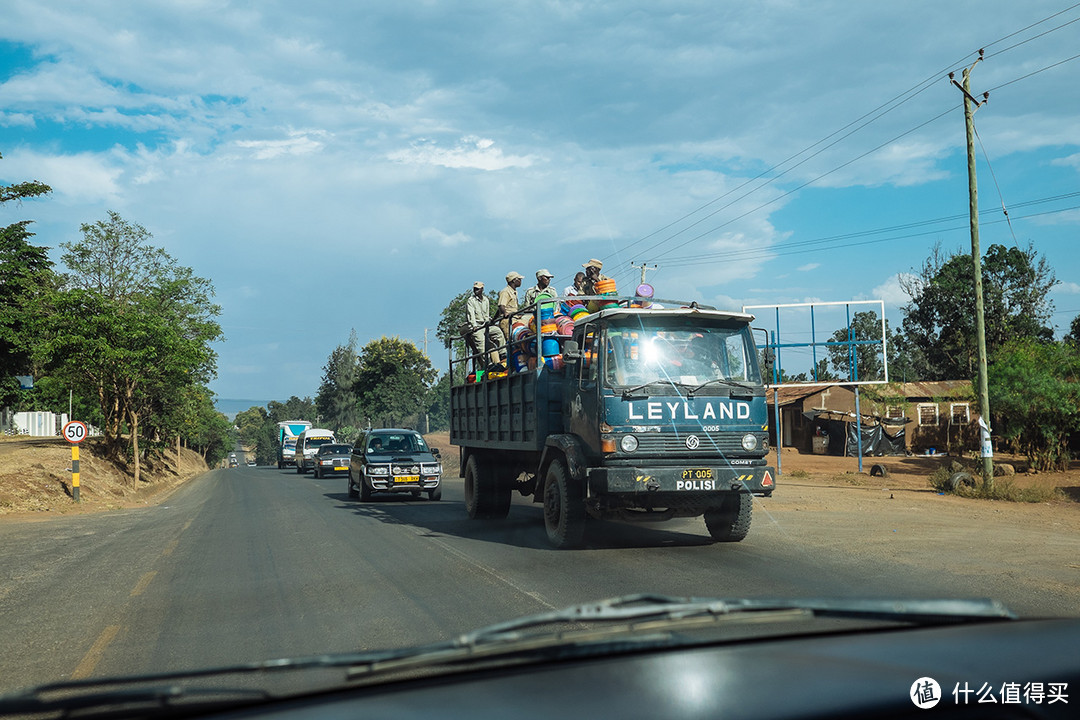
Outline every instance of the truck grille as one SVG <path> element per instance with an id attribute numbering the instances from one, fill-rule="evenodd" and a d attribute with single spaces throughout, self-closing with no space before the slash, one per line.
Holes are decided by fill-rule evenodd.
<path id="1" fill-rule="evenodd" d="M 734 455 L 743 456 L 747 454 L 741 445 L 742 433 L 734 435 L 724 435 L 717 433 L 702 433 L 644 433 L 635 435 L 639 442 L 638 448 L 635 454 L 646 453 L 669 453 L 689 455 L 705 455 L 719 452 L 725 455 Z M 686 440 L 689 435 L 695 435 L 699 441 L 698 447 L 690 450 L 686 444 Z"/>

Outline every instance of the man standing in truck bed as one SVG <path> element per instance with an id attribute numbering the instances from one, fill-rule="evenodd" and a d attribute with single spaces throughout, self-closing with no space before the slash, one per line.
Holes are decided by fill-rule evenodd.
<path id="1" fill-rule="evenodd" d="M 466 323 L 468 327 L 467 341 L 473 354 L 479 356 L 474 359 L 474 369 L 481 369 L 487 365 L 487 357 L 490 356 L 490 363 L 495 364 L 500 363 L 500 354 L 498 348 L 506 344 L 501 328 L 497 325 L 491 325 L 485 329 L 483 325 L 491 320 L 490 302 L 484 293 L 484 282 L 476 281 L 473 286 L 473 292 L 466 302 Z"/>
<path id="2" fill-rule="evenodd" d="M 504 337 L 508 339 L 510 335 L 511 325 L 514 320 L 513 315 L 517 313 L 519 306 L 517 291 L 522 282 L 523 276 L 515 271 L 511 271 L 506 276 L 507 286 L 499 292 L 497 300 L 497 316 L 500 320 L 500 324 Z"/>

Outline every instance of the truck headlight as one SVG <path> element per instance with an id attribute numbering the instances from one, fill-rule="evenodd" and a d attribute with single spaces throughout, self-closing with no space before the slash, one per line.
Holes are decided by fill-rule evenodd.
<path id="1" fill-rule="evenodd" d="M 742 439 L 741 444 L 744 450 L 749 451 L 755 450 L 758 444 L 758 440 L 756 436 L 752 434 L 746 434 Z"/>
<path id="2" fill-rule="evenodd" d="M 441 465 L 437 464 L 422 464 L 422 473 L 425 475 L 432 475 L 441 474 Z"/>
<path id="3" fill-rule="evenodd" d="M 375 476 L 385 476 L 389 474 L 389 468 L 386 466 L 368 466 L 367 470 L 367 474 Z"/>
<path id="4" fill-rule="evenodd" d="M 625 452 L 630 453 L 636 451 L 639 444 L 635 435 L 624 435 L 620 442 L 621 449 Z"/>

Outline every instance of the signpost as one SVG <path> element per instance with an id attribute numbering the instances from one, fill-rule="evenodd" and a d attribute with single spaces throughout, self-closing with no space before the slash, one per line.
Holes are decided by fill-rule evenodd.
<path id="1" fill-rule="evenodd" d="M 86 437 L 88 433 L 86 425 L 80 421 L 70 421 L 63 426 L 62 433 L 65 439 L 72 444 L 72 494 L 74 502 L 80 502 L 79 459 L 79 445 Z"/>

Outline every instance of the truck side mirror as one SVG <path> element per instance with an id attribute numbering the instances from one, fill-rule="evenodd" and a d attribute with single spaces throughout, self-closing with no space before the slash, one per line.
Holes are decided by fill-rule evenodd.
<path id="1" fill-rule="evenodd" d="M 436 458 L 440 458 L 441 454 L 440 450 L 437 448 L 431 448 L 431 454 Z"/>
<path id="2" fill-rule="evenodd" d="M 562 347 L 562 355 L 565 362 L 577 361 L 581 359 L 581 353 L 578 343 L 574 340 L 567 340 Z"/>

